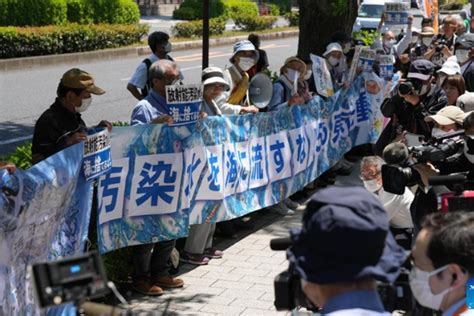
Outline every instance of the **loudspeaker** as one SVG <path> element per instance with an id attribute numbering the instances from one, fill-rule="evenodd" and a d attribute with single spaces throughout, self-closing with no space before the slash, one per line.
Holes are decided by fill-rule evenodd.
<path id="1" fill-rule="evenodd" d="M 250 81 L 248 90 L 250 103 L 261 109 L 265 108 L 271 101 L 273 89 L 273 85 L 271 79 L 266 75 L 262 73 L 257 73 Z"/>

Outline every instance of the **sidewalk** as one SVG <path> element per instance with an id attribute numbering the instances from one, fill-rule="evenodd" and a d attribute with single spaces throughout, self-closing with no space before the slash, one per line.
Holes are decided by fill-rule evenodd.
<path id="1" fill-rule="evenodd" d="M 198 266 L 187 264 L 182 265 L 180 269 L 180 276 L 185 282 L 184 288 L 165 291 L 165 294 L 159 297 L 150 297 L 137 294 L 130 300 L 134 314 L 145 315 L 292 315 L 289 311 L 277 312 L 274 307 L 274 294 L 273 281 L 276 275 L 288 268 L 285 251 L 272 251 L 269 246 L 270 240 L 274 238 L 287 237 L 291 228 L 300 227 L 303 211 L 302 207 L 292 215 L 277 215 L 267 210 L 258 211 L 252 215 L 252 221 L 256 227 L 254 232 L 240 231 L 238 239 L 217 241 L 215 246 L 225 252 L 223 258 L 211 260 L 208 265 Z M 344 177 L 339 176 L 335 185 L 344 185 L 348 186 L 361 185 L 359 178 L 359 163 L 354 165 L 352 175 Z M 298 315 L 312 315 L 308 312 L 301 311 Z"/>

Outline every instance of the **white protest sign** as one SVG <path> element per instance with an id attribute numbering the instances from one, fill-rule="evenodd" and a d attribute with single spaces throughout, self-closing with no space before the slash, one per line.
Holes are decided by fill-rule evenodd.
<path id="1" fill-rule="evenodd" d="M 379 72 L 379 76 L 382 78 L 392 78 L 393 76 L 394 71 L 393 62 L 394 58 L 393 55 L 380 55 L 378 56 L 379 62 L 379 67 L 380 71 Z"/>
<path id="2" fill-rule="evenodd" d="M 384 23 L 387 25 L 403 25 L 408 24 L 408 18 L 409 14 L 410 4 L 404 1 L 397 1 L 391 0 L 391 2 L 385 2 L 385 14 L 386 18 Z"/>
<path id="3" fill-rule="evenodd" d="M 173 125 L 184 125 L 191 124 L 197 121 L 199 117 L 200 106 L 202 99 L 201 85 L 170 85 L 166 87 L 166 98 L 168 107 L 170 111 L 169 115 L 173 118 Z"/>
<path id="4" fill-rule="evenodd" d="M 360 51 L 359 59 L 358 63 L 358 67 L 361 67 L 363 72 L 372 72 L 376 54 L 376 51 L 372 49 L 363 47 Z"/>
<path id="5" fill-rule="evenodd" d="M 312 61 L 313 65 L 312 67 L 315 84 L 316 89 L 318 94 L 326 97 L 331 97 L 334 93 L 331 76 L 328 67 L 327 67 L 325 59 L 319 56 L 310 53 L 310 57 Z"/>
<path id="6" fill-rule="evenodd" d="M 354 79 L 356 75 L 357 69 L 359 62 L 359 60 L 360 52 L 363 47 L 361 46 L 356 46 L 355 49 L 354 56 L 352 60 L 351 66 L 348 77 L 348 82 L 352 82 Z"/>

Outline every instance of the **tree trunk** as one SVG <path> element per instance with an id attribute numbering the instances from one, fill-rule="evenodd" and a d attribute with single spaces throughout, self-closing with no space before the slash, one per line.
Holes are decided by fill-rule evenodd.
<path id="1" fill-rule="evenodd" d="M 337 31 L 344 31 L 350 35 L 352 31 L 353 24 L 357 15 L 358 5 L 358 0 L 299 0 L 299 13 L 300 11 L 298 55 L 307 57 L 311 53 L 321 56 L 327 45 L 332 34 Z"/>

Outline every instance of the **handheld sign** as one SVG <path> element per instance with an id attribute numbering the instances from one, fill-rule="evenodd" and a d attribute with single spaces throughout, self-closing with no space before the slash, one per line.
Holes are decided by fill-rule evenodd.
<path id="1" fill-rule="evenodd" d="M 310 57 L 313 63 L 312 67 L 316 89 L 318 94 L 326 97 L 331 97 L 334 93 L 331 76 L 328 68 L 327 67 L 325 59 L 316 55 L 310 53 Z"/>
<path id="2" fill-rule="evenodd" d="M 393 64 L 394 57 L 391 55 L 380 55 L 379 58 L 379 65 L 380 73 L 379 73 L 381 78 L 392 78 L 393 76 L 394 71 Z"/>
<path id="3" fill-rule="evenodd" d="M 362 48 L 360 52 L 358 64 L 359 65 L 357 66 L 362 68 L 363 72 L 372 72 L 373 70 L 373 65 L 375 60 L 376 52 L 375 50 L 368 48 Z"/>
<path id="4" fill-rule="evenodd" d="M 193 124 L 198 120 L 199 116 L 200 107 L 202 99 L 202 93 L 200 85 L 171 85 L 166 87 L 166 98 L 168 107 L 170 111 L 169 115 L 174 119 L 174 123 L 170 125 L 175 126 Z"/>
<path id="5" fill-rule="evenodd" d="M 359 45 L 355 47 L 355 50 L 354 55 L 347 79 L 348 82 L 352 82 L 355 78 L 357 70 L 358 64 L 359 66 L 359 59 L 361 50 L 363 47 Z"/>
<path id="6" fill-rule="evenodd" d="M 384 23 L 387 25 L 404 25 L 408 24 L 408 18 L 409 14 L 410 4 L 404 1 L 396 1 L 392 0 L 391 2 L 385 2 L 385 12 L 386 18 Z"/>
<path id="7" fill-rule="evenodd" d="M 90 180 L 108 172 L 112 165 L 110 150 L 110 136 L 108 130 L 104 128 L 89 129 L 86 142 L 85 140 L 84 146 L 83 169 L 86 180 Z"/>

